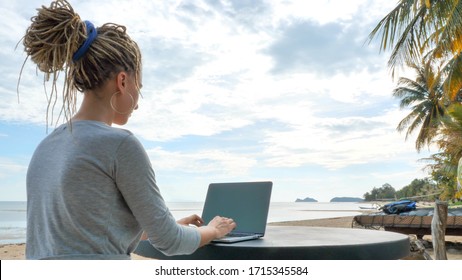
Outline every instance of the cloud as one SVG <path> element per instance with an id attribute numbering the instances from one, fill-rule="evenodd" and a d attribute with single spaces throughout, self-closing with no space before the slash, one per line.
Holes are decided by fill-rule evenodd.
<path id="1" fill-rule="evenodd" d="M 29 162 L 22 158 L 10 158 L 2 156 L 0 159 L 0 200 L 3 201 L 12 201 L 10 200 L 22 201 L 26 199 L 26 189 L 25 185 L 26 181 L 27 163 Z"/>
<path id="2" fill-rule="evenodd" d="M 255 159 L 221 150 L 215 149 L 202 150 L 189 153 L 181 152 L 173 152 L 157 147 L 158 148 L 149 149 L 148 154 L 155 169 L 166 170 L 173 170 L 184 173 L 197 173 L 204 174 L 223 173 L 229 176 L 245 176 L 256 163 Z"/>
<path id="3" fill-rule="evenodd" d="M 371 49 L 364 45 L 365 37 L 365 33 L 363 29 L 358 29 L 358 24 L 347 24 L 339 22 L 322 24 L 312 21 L 304 21 L 302 22 L 293 22 L 285 26 L 281 27 L 281 36 L 265 51 L 275 59 L 275 65 L 271 72 L 274 74 L 300 72 L 308 72 L 317 73 L 323 75 L 334 75 L 340 73 L 348 73 L 360 71 L 366 68 L 373 68 L 368 70 L 377 71 L 379 68 L 374 69 L 374 60 L 380 60 Z"/>
<path id="4" fill-rule="evenodd" d="M 0 178 L 5 178 L 14 176 L 14 174 L 24 174 L 27 170 L 27 165 L 18 162 L 9 158 L 0 157 Z"/>
<path id="5" fill-rule="evenodd" d="M 307 19 L 314 20 L 320 24 L 324 24 L 330 22 L 344 21 L 353 19 L 353 18 L 361 15 L 358 11 L 362 5 L 367 5 L 370 10 L 373 10 L 376 4 L 372 1 L 362 0 L 353 0 L 348 2 L 340 0 L 332 0 L 328 1 L 319 1 L 315 2 L 311 1 L 276 1 L 273 6 L 274 16 L 279 22 L 291 19 L 305 20 Z"/>
<path id="6" fill-rule="evenodd" d="M 358 117 L 336 118 L 311 118 L 309 122 L 299 125 L 288 131 L 268 134 L 265 138 L 265 153 L 268 166 L 281 167 L 295 167 L 309 164 L 322 166 L 329 169 L 336 169 L 348 166 L 369 163 L 382 162 L 398 157 L 411 154 L 413 142 L 403 143 L 402 136 L 396 133 L 395 129 L 396 119 L 403 114 L 392 110 L 383 115 L 368 118 Z"/>
<path id="7" fill-rule="evenodd" d="M 145 39 L 141 45 L 144 58 L 143 72 L 147 73 L 143 83 L 144 83 L 146 87 L 152 90 L 162 90 L 170 85 L 177 83 L 191 76 L 192 73 L 206 61 L 209 55 L 202 53 L 195 48 L 187 45 L 180 41 L 174 39 L 170 40 L 156 37 L 155 38 Z"/>
<path id="8" fill-rule="evenodd" d="M 262 0 L 248 1 L 221 1 L 207 0 L 204 2 L 211 7 L 219 14 L 225 17 L 230 20 L 238 27 L 242 27 L 253 31 L 257 30 L 268 23 L 268 19 L 271 18 L 271 5 Z"/>

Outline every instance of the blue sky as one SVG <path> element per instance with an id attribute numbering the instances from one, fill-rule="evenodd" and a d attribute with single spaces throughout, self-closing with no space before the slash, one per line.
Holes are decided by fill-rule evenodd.
<path id="1" fill-rule="evenodd" d="M 422 169 L 426 164 L 418 160 L 427 156 L 429 152 L 417 153 L 414 148 L 414 136 L 405 141 L 404 134 L 397 133 L 395 127 L 407 112 L 399 109 L 398 102 L 391 94 L 395 84 L 387 67 L 387 53 L 380 53 L 377 42 L 366 43 L 369 32 L 394 6 L 394 0 L 266 1 L 218 1 L 206 0 L 190 1 L 110 0 L 93 1 L 70 1 L 82 19 L 92 21 L 97 27 L 107 22 L 125 24 L 132 38 L 138 42 L 143 54 L 143 100 L 125 128 L 135 133 L 147 150 L 157 175 L 157 180 L 166 201 L 203 201 L 209 182 L 270 180 L 274 182 L 273 201 L 291 201 L 308 196 L 325 202 L 336 196 L 362 197 L 365 192 L 388 183 L 398 190 L 415 179 L 428 176 Z M 48 5 L 50 1 L 31 0 L 1 1 L 0 9 L 3 19 L 0 23 L 0 57 L 1 61 L 0 92 L 2 99 L 0 106 L 0 200 L 26 200 L 25 179 L 28 163 L 36 146 L 46 135 L 46 102 L 42 74 L 37 75 L 32 61 L 26 62 L 19 90 L 19 104 L 16 88 L 20 70 L 25 57 L 21 44 L 15 49 L 39 6 Z"/>

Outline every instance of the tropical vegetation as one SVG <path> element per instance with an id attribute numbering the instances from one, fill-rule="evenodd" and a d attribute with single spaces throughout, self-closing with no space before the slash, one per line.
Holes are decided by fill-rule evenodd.
<path id="1" fill-rule="evenodd" d="M 439 192 L 437 185 L 433 181 L 428 178 L 423 179 L 415 179 L 408 185 L 404 187 L 399 190 L 395 190 L 391 185 L 387 183 L 383 185 L 379 188 L 374 187 L 371 191 L 364 194 L 363 197 L 365 201 L 395 200 L 406 199 L 412 199 L 422 201 L 434 201 L 437 196 L 438 196 Z"/>
<path id="2" fill-rule="evenodd" d="M 462 0 L 400 0 L 395 8 L 382 19 L 370 34 L 370 40 L 380 37 L 380 50 L 390 50 L 391 54 L 388 63 L 393 77 L 397 74 L 397 70 L 402 67 L 409 67 L 415 71 L 415 79 L 399 77 L 397 88 L 393 91 L 393 95 L 400 100 L 400 107 L 410 109 L 410 113 L 397 125 L 397 131 L 406 131 L 406 137 L 418 131 L 416 142 L 417 151 L 434 144 L 440 151 L 429 158 L 427 168 L 431 179 L 440 193 L 440 199 L 448 200 L 461 198 L 462 192 L 457 187 L 457 169 L 459 160 L 462 155 L 462 110 L 460 105 L 462 88 Z"/>

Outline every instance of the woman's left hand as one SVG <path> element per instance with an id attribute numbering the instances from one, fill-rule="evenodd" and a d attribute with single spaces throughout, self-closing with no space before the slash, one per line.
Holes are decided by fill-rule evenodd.
<path id="1" fill-rule="evenodd" d="M 178 224 L 189 226 L 190 225 L 194 225 L 198 227 L 199 227 L 205 224 L 202 218 L 195 214 L 192 215 L 184 218 L 183 218 L 177 221 Z"/>

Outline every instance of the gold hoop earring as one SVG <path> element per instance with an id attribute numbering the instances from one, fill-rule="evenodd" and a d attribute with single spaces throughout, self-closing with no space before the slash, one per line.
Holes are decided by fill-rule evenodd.
<path id="1" fill-rule="evenodd" d="M 120 91 L 116 91 L 111 97 L 110 101 L 110 105 L 112 109 L 113 110 L 117 113 L 123 115 L 127 115 L 132 113 L 135 108 L 135 102 L 133 97 L 131 94 L 127 94 L 130 96 L 132 104 L 130 109 L 126 112 L 121 112 L 117 110 L 113 104 L 113 100 L 114 96 L 120 93 Z"/>

